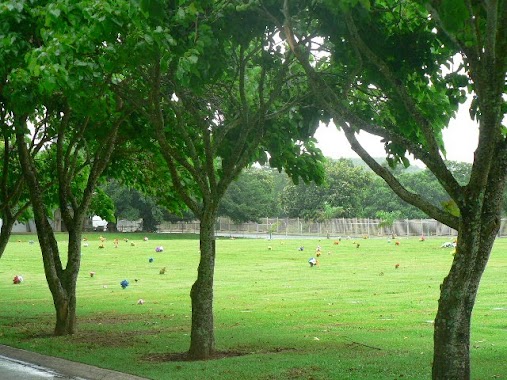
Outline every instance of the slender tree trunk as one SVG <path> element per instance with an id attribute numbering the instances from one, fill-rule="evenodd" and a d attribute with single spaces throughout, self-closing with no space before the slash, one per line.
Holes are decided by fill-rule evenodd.
<path id="1" fill-rule="evenodd" d="M 12 230 L 14 224 L 14 220 L 9 220 L 3 219 L 2 222 L 2 226 L 0 232 L 0 258 L 2 257 L 10 238 Z"/>
<path id="2" fill-rule="evenodd" d="M 432 374 L 434 380 L 469 380 L 471 375 L 470 360 L 470 337 L 471 317 L 481 277 L 485 269 L 499 227 L 486 227 L 479 221 L 462 217 L 462 221 L 459 228 L 458 241 L 454 262 L 448 275 L 441 286 L 441 290 L 434 330 L 434 356 Z"/>
<path id="3" fill-rule="evenodd" d="M 21 132 L 17 137 L 20 161 L 29 192 L 43 260 L 44 269 L 49 289 L 52 295 L 56 313 L 55 335 L 61 335 L 74 334 L 76 327 L 76 283 L 80 260 L 80 243 L 81 231 L 78 227 L 78 233 L 69 233 L 69 243 L 67 265 L 65 269 L 63 268 L 55 235 L 47 218 L 41 187 L 36 174 L 36 170 L 24 143 L 24 136 Z M 80 226 L 82 228 L 82 218 Z"/>
<path id="4" fill-rule="evenodd" d="M 215 259 L 215 240 L 214 231 L 215 215 L 212 211 L 204 214 L 200 221 L 200 260 L 197 279 L 193 285 L 191 291 L 192 315 L 191 342 L 188 354 L 189 358 L 195 360 L 206 360 L 213 354 L 215 347 L 213 312 L 213 286 Z"/>

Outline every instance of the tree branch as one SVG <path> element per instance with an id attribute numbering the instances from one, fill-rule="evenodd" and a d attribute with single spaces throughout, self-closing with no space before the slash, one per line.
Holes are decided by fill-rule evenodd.
<path id="1" fill-rule="evenodd" d="M 158 59 L 153 68 L 151 76 L 152 89 L 150 93 L 150 103 L 151 109 L 149 114 L 149 118 L 155 127 L 155 135 L 162 150 L 162 154 L 168 165 L 172 165 L 175 171 L 175 161 L 191 175 L 195 180 L 203 195 L 209 191 L 206 183 L 201 176 L 202 171 L 192 165 L 185 157 L 180 154 L 179 150 L 169 144 L 165 132 L 165 117 L 161 106 L 162 94 L 160 87 L 161 83 L 160 63 Z M 173 107 L 178 125 L 178 130 L 182 131 L 185 137 L 185 141 L 193 144 L 192 140 L 185 129 L 184 115 L 178 113 L 178 107 Z M 189 202 L 194 202 L 188 197 L 183 197 L 185 203 L 190 207 Z M 199 157 L 194 150 L 194 163 L 199 161 Z"/>
<path id="2" fill-rule="evenodd" d="M 360 51 L 379 71 L 390 84 L 397 94 L 408 113 L 412 115 L 422 131 L 429 153 L 436 157 L 440 157 L 440 165 L 446 166 L 440 156 L 440 150 L 435 139 L 435 135 L 430 123 L 422 114 L 410 95 L 406 90 L 402 83 L 398 80 L 396 78 L 386 63 L 371 50 L 364 42 L 360 36 L 354 21 L 349 13 L 346 17 L 346 23 L 351 37 Z"/>
<path id="3" fill-rule="evenodd" d="M 58 128 L 57 139 L 56 143 L 57 147 L 56 158 L 56 163 L 58 183 L 58 194 L 62 218 L 67 226 L 72 226 L 72 215 L 68 209 L 69 201 L 74 209 L 75 201 L 71 195 L 70 185 L 70 181 L 68 177 L 68 171 L 69 151 L 66 152 L 64 144 L 65 140 L 65 133 L 70 121 L 70 110 L 67 108 L 64 112 L 62 119 Z"/>
<path id="4" fill-rule="evenodd" d="M 394 192 L 402 199 L 408 203 L 417 207 L 433 218 L 454 229 L 458 230 L 459 218 L 456 217 L 438 208 L 427 201 L 420 195 L 409 192 L 394 176 L 390 171 L 383 167 L 372 158 L 356 139 L 354 132 L 350 127 L 344 125 L 343 129 L 351 147 L 372 170 L 383 179 Z"/>

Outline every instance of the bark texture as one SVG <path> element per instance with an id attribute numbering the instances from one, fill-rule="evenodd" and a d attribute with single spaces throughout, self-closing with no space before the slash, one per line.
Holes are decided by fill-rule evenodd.
<path id="1" fill-rule="evenodd" d="M 473 228 L 473 223 L 464 220 L 458 235 L 458 243 L 456 251 L 456 257 L 449 273 L 441 286 L 441 291 L 435 323 L 434 334 L 434 348 L 433 379 L 464 380 L 470 379 L 471 374 L 469 346 L 470 342 L 471 317 L 481 277 L 483 273 L 491 251 L 497 229 L 491 232 L 481 240 L 481 232 Z"/>
<path id="2" fill-rule="evenodd" d="M 209 213 L 201 218 L 200 227 L 200 249 L 201 253 L 197 279 L 193 285 L 191 291 L 192 316 L 191 339 L 190 347 L 188 353 L 189 358 L 193 360 L 204 360 L 209 359 L 214 352 L 215 346 L 213 308 L 213 287 L 215 260 L 215 239 L 214 232 L 215 214 Z"/>
<path id="3" fill-rule="evenodd" d="M 77 280 L 80 268 L 81 248 L 81 233 L 80 229 L 72 229 L 69 233 L 68 262 L 66 268 L 59 279 L 61 284 L 62 291 L 53 295 L 56 313 L 55 335 L 69 335 L 77 332 L 77 317 L 76 313 L 77 307 L 77 300 L 76 296 Z"/>
<path id="4" fill-rule="evenodd" d="M 56 321 L 54 331 L 54 335 L 64 335 L 76 333 L 76 304 L 75 291 L 76 287 L 77 273 L 71 274 L 70 270 L 63 268 L 60 258 L 58 246 L 51 225 L 46 217 L 45 206 L 41 194 L 44 193 L 37 178 L 36 170 L 25 145 L 22 133 L 17 138 L 18 150 L 21 164 L 23 168 L 24 175 L 29 191 L 34 214 L 34 218 L 42 254 L 44 269 L 49 288 L 52 295 L 56 313 Z M 80 247 L 75 251 L 76 244 L 69 239 L 69 253 L 68 257 L 69 263 L 79 264 L 80 256 Z"/>
<path id="5" fill-rule="evenodd" d="M 505 186 L 507 163 L 504 142 L 493 148 L 495 159 L 491 164 L 485 186 L 468 189 L 464 204 L 461 209 L 460 224 L 458 230 L 458 242 L 455 256 L 451 270 L 441 286 L 441 291 L 435 323 L 434 338 L 434 357 L 432 375 L 434 380 L 471 380 L 470 350 L 471 317 L 482 275 L 486 268 L 499 227 Z"/>
<path id="6" fill-rule="evenodd" d="M 8 242 L 9 241 L 14 222 L 13 220 L 8 220 L 2 219 L 3 222 L 0 233 L 0 258 L 2 257 Z"/>

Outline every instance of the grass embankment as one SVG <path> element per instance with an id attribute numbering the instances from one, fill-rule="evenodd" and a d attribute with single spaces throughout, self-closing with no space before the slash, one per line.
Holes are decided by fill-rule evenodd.
<path id="1" fill-rule="evenodd" d="M 198 239 L 179 235 L 148 235 L 149 241 L 143 241 L 143 235 L 108 234 L 104 249 L 99 248 L 99 234 L 87 234 L 89 246 L 83 248 L 82 264 L 78 284 L 78 333 L 70 337 L 51 337 L 54 319 L 52 302 L 43 273 L 39 247 L 33 235 L 14 235 L 0 263 L 0 342 L 13 346 L 156 379 L 429 379 L 431 373 L 433 321 L 436 310 L 440 285 L 452 262 L 451 249 L 439 248 L 446 238 L 434 238 L 421 242 L 416 239 L 399 239 L 399 246 L 384 239 L 358 239 L 359 248 L 350 240 L 343 240 L 336 246 L 332 240 L 278 240 L 218 239 L 215 286 L 215 321 L 217 349 L 245 355 L 204 362 L 165 361 L 170 353 L 180 353 L 188 350 L 191 312 L 189 292 L 196 275 L 198 259 Z M 471 355 L 474 379 L 507 378 L 507 298 L 507 240 L 498 240 L 482 283 L 474 312 Z M 317 245 L 322 247 L 319 266 L 310 268 L 307 259 L 314 256 Z M 17 286 L 11 283 L 14 275 L 22 275 L 25 281 Z M 125 278 L 131 284 L 124 290 L 119 284 Z M 61 234 L 60 246 L 64 249 L 66 236 Z M 115 237 L 120 238 L 118 248 L 113 247 Z M 155 252 L 156 246 L 164 246 L 164 252 Z M 165 267 L 165 275 L 158 274 Z"/>

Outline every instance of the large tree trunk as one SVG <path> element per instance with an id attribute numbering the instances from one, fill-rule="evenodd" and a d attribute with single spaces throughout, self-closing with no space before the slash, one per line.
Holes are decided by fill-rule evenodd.
<path id="1" fill-rule="evenodd" d="M 52 296 L 56 314 L 56 321 L 54 330 L 54 334 L 58 336 L 74 334 L 76 331 L 76 292 L 77 280 L 80 263 L 80 247 L 81 233 L 80 229 L 77 233 L 70 232 L 69 237 L 67 267 L 63 269 L 59 256 L 58 248 L 54 234 L 50 229 L 49 223 L 41 229 L 41 223 L 37 223 L 37 232 L 42 253 L 45 273 L 49 288 Z"/>
<path id="2" fill-rule="evenodd" d="M 71 334 L 75 333 L 76 318 L 75 311 L 76 303 L 75 294 L 76 286 L 74 277 L 68 267 L 63 269 L 59 256 L 59 252 L 55 237 L 49 226 L 44 226 L 47 228 L 41 228 L 41 224 L 36 221 L 37 227 L 37 233 L 41 249 L 43 260 L 45 273 L 49 288 L 52 296 L 56 314 L 56 321 L 54 330 L 54 334 L 58 336 Z M 71 248 L 71 243 L 69 238 L 69 253 Z"/>
<path id="3" fill-rule="evenodd" d="M 462 217 L 459 229 L 458 240 L 454 261 L 449 274 L 441 286 L 441 291 L 435 323 L 434 334 L 434 357 L 432 373 L 434 380 L 469 380 L 471 375 L 470 362 L 470 338 L 471 316 L 481 278 L 487 264 L 499 225 L 499 223 L 495 223 L 486 225 L 473 218 Z"/>
<path id="4" fill-rule="evenodd" d="M 63 292 L 54 293 L 53 297 L 56 313 L 56 322 L 54 330 L 54 335 L 57 336 L 70 335 L 76 333 L 76 301 L 75 294 L 76 293 L 72 294 L 72 290 L 69 292 L 63 289 L 62 288 Z"/>
<path id="5" fill-rule="evenodd" d="M 54 333 L 56 336 L 75 334 L 77 330 L 76 305 L 76 294 L 77 280 L 80 266 L 81 250 L 81 237 L 82 233 L 80 228 L 72 228 L 69 232 L 68 257 L 67 267 L 59 278 L 60 285 L 55 292 L 52 292 L 56 313 L 56 322 Z"/>
<path id="6" fill-rule="evenodd" d="M 200 260 L 197 279 L 191 288 L 192 316 L 191 339 L 190 348 L 188 352 L 189 359 L 196 360 L 206 360 L 213 354 L 215 346 L 213 312 L 213 286 L 215 259 L 215 243 L 214 228 L 215 218 L 214 213 L 208 213 L 201 218 L 200 223 Z"/>

